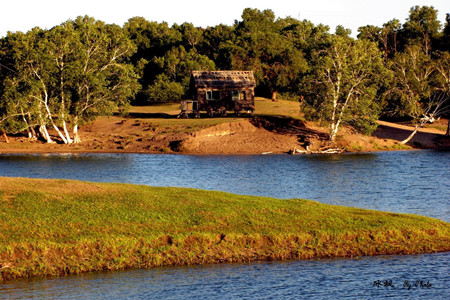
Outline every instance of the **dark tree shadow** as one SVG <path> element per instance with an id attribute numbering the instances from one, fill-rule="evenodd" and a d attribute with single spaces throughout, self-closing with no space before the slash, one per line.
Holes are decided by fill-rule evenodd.
<path id="1" fill-rule="evenodd" d="M 407 144 L 409 146 L 420 149 L 424 149 L 445 148 L 449 147 L 449 138 L 444 135 L 425 132 L 421 132 L 419 128 L 419 130 L 416 134 Z M 382 139 L 390 139 L 395 140 L 400 142 L 407 138 L 411 134 L 412 130 L 383 125 L 379 125 L 373 136 Z"/>
<path id="2" fill-rule="evenodd" d="M 128 115 L 129 118 L 133 118 L 146 119 L 154 118 L 169 119 L 173 119 L 177 118 L 177 115 L 170 114 L 164 113 L 144 113 L 130 112 Z"/>
<path id="3" fill-rule="evenodd" d="M 254 126 L 265 129 L 269 131 L 281 134 L 291 134 L 309 138 L 312 137 L 318 138 L 322 140 L 326 140 L 330 137 L 328 134 L 315 130 L 306 127 L 305 123 L 303 121 L 284 116 L 257 116 L 249 120 Z"/>

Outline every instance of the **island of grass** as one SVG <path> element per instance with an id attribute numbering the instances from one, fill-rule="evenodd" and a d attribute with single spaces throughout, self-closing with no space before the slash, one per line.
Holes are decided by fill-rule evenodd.
<path id="1" fill-rule="evenodd" d="M 224 262 L 245 262 L 259 260 L 303 259 L 333 257 L 351 257 L 367 255 L 424 253 L 450 250 L 450 224 L 436 219 L 414 215 L 392 213 L 322 204 L 314 201 L 297 199 L 285 200 L 264 197 L 244 196 L 221 192 L 179 188 L 154 187 L 125 184 L 94 183 L 65 180 L 49 180 L 0 177 L 0 274 L 2 280 L 34 276 L 71 274 L 97 270 L 113 270 L 131 268 L 147 268 L 155 266 L 217 263 Z"/>

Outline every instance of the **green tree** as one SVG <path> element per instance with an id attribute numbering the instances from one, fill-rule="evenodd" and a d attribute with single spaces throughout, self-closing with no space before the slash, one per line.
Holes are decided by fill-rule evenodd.
<path id="1" fill-rule="evenodd" d="M 366 40 L 354 40 L 348 37 L 334 36 L 331 44 L 328 48 L 315 52 L 313 56 L 313 66 L 311 73 L 306 81 L 306 103 L 305 110 L 313 108 L 316 117 L 330 123 L 330 140 L 334 141 L 343 122 L 352 125 L 366 133 L 371 133 L 376 127 L 376 121 L 381 110 L 381 105 L 376 100 L 378 86 L 387 74 L 382 59 L 382 55 L 374 43 Z"/>
<path id="2" fill-rule="evenodd" d="M 141 59 L 151 60 L 155 56 L 162 56 L 174 46 L 180 44 L 182 37 L 180 32 L 174 29 L 170 28 L 166 22 L 158 23 L 149 21 L 142 17 L 135 17 L 128 20 L 123 27 L 129 38 L 136 46 L 136 52 L 132 55 L 131 60 L 133 63 L 137 63 Z"/>
<path id="3" fill-rule="evenodd" d="M 10 115 L 16 115 L 20 112 L 26 124 L 37 123 L 42 137 L 48 142 L 53 142 L 47 130 L 47 125 L 52 126 L 58 133 L 63 141 L 67 142 L 66 138 L 58 127 L 54 112 L 57 94 L 55 88 L 58 78 L 56 75 L 57 69 L 50 51 L 51 47 L 50 43 L 46 38 L 46 32 L 38 28 L 35 28 L 25 34 L 21 33 L 8 35 L 8 42 L 11 48 L 14 61 L 14 73 L 6 79 L 7 85 L 3 95 L 3 101 L 8 102 L 9 112 Z M 26 116 L 30 119 L 27 121 Z"/>
<path id="4" fill-rule="evenodd" d="M 393 114 L 404 115 L 408 115 L 414 118 L 419 118 L 423 113 L 421 100 L 431 97 L 432 89 L 430 83 L 434 69 L 431 58 L 423 52 L 420 46 L 408 46 L 404 52 L 398 53 L 390 63 L 390 67 L 394 75 L 394 83 L 388 94 L 393 110 Z"/>
<path id="5" fill-rule="evenodd" d="M 242 16 L 242 21 L 238 23 L 236 31 L 236 41 L 230 50 L 232 54 L 232 66 L 237 69 L 254 70 L 256 81 L 264 85 L 270 92 L 272 100 L 276 101 L 277 93 L 288 88 L 292 81 L 296 80 L 307 68 L 307 63 L 302 52 L 294 46 L 288 35 L 283 34 L 283 28 L 291 25 L 285 20 L 281 20 L 275 21 L 274 13 L 270 10 L 260 11 L 256 9 L 245 9 Z"/>
<path id="6" fill-rule="evenodd" d="M 68 21 L 47 31 L 36 28 L 26 33 L 11 34 L 6 38 L 13 61 L 12 67 L 13 71 L 3 80 L 5 87 L 2 92 L 2 112 L 10 124 L 16 121 L 15 130 L 23 126 L 33 134 L 32 127 L 38 125 L 41 136 L 48 142 L 52 142 L 46 126 L 50 126 L 57 132 L 64 143 L 79 142 L 78 126 L 88 120 L 92 120 L 98 115 L 111 113 L 118 108 L 123 111 L 129 104 L 130 99 L 139 87 L 133 66 L 127 62 L 134 51 L 133 45 L 119 26 L 106 24 L 88 17 L 80 17 L 73 21 Z M 67 126 L 68 121 L 72 123 L 74 138 L 70 137 Z"/>
<path id="7" fill-rule="evenodd" d="M 145 103 L 146 99 L 146 90 L 156 79 L 156 78 L 160 73 L 160 69 L 151 62 L 156 57 L 162 57 L 171 49 L 181 43 L 182 39 L 181 32 L 168 26 L 166 22 L 159 23 L 157 22 L 151 22 L 141 17 L 135 17 L 128 20 L 123 27 L 129 38 L 136 45 L 136 52 L 132 55 L 130 59 L 140 77 L 139 82 L 142 87 L 136 96 L 135 102 Z"/>
<path id="8" fill-rule="evenodd" d="M 4 100 L 3 95 L 5 91 L 6 84 L 6 80 L 10 74 L 15 72 L 14 67 L 14 63 L 12 60 L 12 53 L 6 38 L 1 38 L 0 41 L 0 130 L 8 143 L 6 132 L 9 132 L 10 125 L 6 123 L 8 123 L 10 116 L 8 107 L 8 103 Z"/>
<path id="9" fill-rule="evenodd" d="M 383 51 L 385 59 L 388 59 L 388 57 L 392 57 L 397 51 L 397 36 L 400 29 L 400 25 L 399 20 L 394 19 L 384 24 L 381 27 L 370 25 L 363 26 L 358 28 L 358 39 L 366 39 L 376 43 L 378 45 L 379 49 Z"/>
<path id="10" fill-rule="evenodd" d="M 56 78 L 51 87 L 54 94 L 52 98 L 52 112 L 56 117 L 56 124 L 61 127 L 64 134 L 65 139 L 62 140 L 66 143 L 72 143 L 73 141 L 68 131 L 67 125 L 67 121 L 70 121 L 71 95 L 71 89 L 74 82 L 78 67 L 79 51 L 81 44 L 72 22 L 66 22 L 62 24 L 54 27 L 50 30 L 45 32 L 43 39 L 47 44 L 47 53 L 53 62 L 53 67 L 52 72 Z"/>
<path id="11" fill-rule="evenodd" d="M 398 35 L 401 29 L 401 25 L 399 20 L 397 19 L 393 19 L 382 25 L 383 26 L 381 31 L 383 46 L 385 54 L 385 58 L 391 57 L 397 53 L 398 37 Z"/>
<path id="12" fill-rule="evenodd" d="M 203 29 L 196 27 L 191 23 L 184 22 L 181 26 L 179 26 L 175 24 L 173 28 L 181 33 L 182 39 L 182 46 L 185 48 L 189 50 L 191 49 L 195 49 L 199 43 L 203 40 Z"/>
<path id="13" fill-rule="evenodd" d="M 402 143 L 407 143 L 425 123 L 433 123 L 437 118 L 445 113 L 448 106 L 448 67 L 450 66 L 448 53 L 442 52 L 438 60 L 433 61 L 431 57 L 425 53 L 421 46 L 415 45 L 406 47 L 405 52 L 397 54 L 391 62 L 391 68 L 394 74 L 394 83 L 388 94 L 391 103 L 400 115 L 406 115 L 412 118 L 414 123 L 416 123 L 415 129 L 409 137 L 402 141 Z"/>
<path id="14" fill-rule="evenodd" d="M 158 57 L 154 58 L 153 62 L 158 68 L 158 77 L 149 87 L 146 95 L 154 95 L 159 94 L 154 92 L 149 93 L 150 91 L 154 91 L 156 86 L 161 86 L 163 82 L 166 87 L 176 88 L 174 89 L 178 91 L 178 86 L 182 86 L 182 91 L 181 96 L 186 96 L 189 91 L 190 77 L 193 70 L 214 70 L 215 66 L 214 62 L 204 55 L 199 54 L 194 48 L 188 51 L 182 46 L 175 47 L 169 51 L 162 57 Z M 166 101 L 166 97 L 159 99 L 153 96 L 149 98 L 152 101 Z M 172 100 L 179 100 L 179 98 L 171 98 Z M 175 84 L 168 85 L 170 82 L 177 83 Z"/>
<path id="15" fill-rule="evenodd" d="M 157 78 L 155 82 L 146 90 L 148 98 L 151 102 L 173 102 L 181 99 L 185 92 L 183 87 L 180 83 L 176 82 L 170 80 L 166 74 L 160 74 Z"/>
<path id="16" fill-rule="evenodd" d="M 2 132 L 7 142 L 8 140 L 6 133 L 18 133 L 27 130 L 29 139 L 36 138 L 36 134 L 33 127 L 38 124 L 30 124 L 32 121 L 31 112 L 33 111 L 30 99 L 24 95 L 20 89 L 15 89 L 15 87 L 20 81 L 20 75 L 15 69 L 15 64 L 12 58 L 14 54 L 10 42 L 13 34 L 8 34 L 8 36 L 1 40 L 0 57 L 0 132 Z M 22 87 L 22 89 L 26 89 L 26 87 Z"/>
<path id="17" fill-rule="evenodd" d="M 351 33 L 351 30 L 346 28 L 341 25 L 337 25 L 335 31 L 335 35 L 345 37 L 350 37 Z"/>
<path id="18" fill-rule="evenodd" d="M 358 28 L 358 32 L 359 32 L 357 36 L 358 39 L 365 39 L 375 43 L 378 44 L 381 42 L 381 28 L 377 26 L 371 25 L 367 25 Z"/>
<path id="19" fill-rule="evenodd" d="M 102 22 L 86 16 L 77 18 L 73 25 L 78 34 L 81 45 L 77 66 L 73 89 L 71 112 L 73 119 L 74 141 L 79 142 L 78 126 L 87 121 L 92 120 L 99 115 L 110 115 L 118 108 L 120 112 L 126 112 L 129 106 L 130 100 L 139 89 L 138 78 L 133 65 L 128 61 L 135 51 L 135 46 L 130 40 L 125 32 L 118 25 L 106 25 Z"/>
<path id="20" fill-rule="evenodd" d="M 433 97 L 434 103 L 433 102 L 434 108 L 433 113 L 435 118 L 442 116 L 447 118 L 448 124 L 446 134 L 448 136 L 450 136 L 450 55 L 449 51 L 438 52 L 436 59 L 433 62 L 436 71 L 435 76 L 433 82 L 435 89 Z"/>
<path id="21" fill-rule="evenodd" d="M 439 47 L 441 51 L 450 51 L 450 13 L 447 13 L 446 16 L 446 21 L 440 40 Z"/>
<path id="22" fill-rule="evenodd" d="M 290 18 L 286 18 L 279 21 L 282 22 L 282 28 L 281 33 L 284 37 L 290 41 L 295 48 L 303 52 L 304 57 L 307 61 L 311 61 L 312 53 L 328 47 L 330 43 L 330 39 L 331 35 L 329 32 L 329 27 L 324 25 L 320 24 L 316 26 L 311 22 L 307 20 L 300 21 L 295 19 Z"/>
<path id="23" fill-rule="evenodd" d="M 431 54 L 432 42 L 439 37 L 439 33 L 441 26 L 440 22 L 437 18 L 437 10 L 432 6 L 413 6 L 409 12 L 409 16 L 407 20 L 403 26 L 403 33 L 409 45 L 418 44 L 422 46 L 424 51 L 426 55 Z"/>
<path id="24" fill-rule="evenodd" d="M 235 27 L 221 24 L 214 27 L 210 27 L 206 28 L 204 32 L 202 41 L 198 47 L 198 53 L 205 55 L 210 59 L 215 62 L 216 68 L 223 70 L 227 70 L 232 68 L 231 63 L 230 46 L 235 39 Z"/>

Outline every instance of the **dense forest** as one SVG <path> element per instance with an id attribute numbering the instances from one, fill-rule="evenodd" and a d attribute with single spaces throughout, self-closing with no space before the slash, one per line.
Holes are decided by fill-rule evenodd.
<path id="1" fill-rule="evenodd" d="M 30 139 L 39 138 L 52 143 L 47 128 L 53 128 L 65 143 L 79 142 L 78 127 L 102 115 L 108 115 L 118 111 L 125 114 L 130 105 L 174 101 L 189 97 L 189 81 L 192 70 L 253 70 L 257 83 L 256 95 L 272 98 L 273 102 L 279 97 L 299 102 L 301 108 L 307 118 L 330 124 L 330 139 L 334 140 L 341 125 L 347 124 L 366 134 L 373 132 L 380 117 L 409 117 L 419 127 L 440 117 L 448 117 L 450 90 L 450 14 L 446 14 L 446 24 L 440 24 L 434 7 L 414 6 L 403 24 L 397 19 L 389 20 L 381 27 L 370 25 L 359 27 L 357 39 L 351 38 L 351 31 L 339 25 L 332 34 L 328 26 L 290 18 L 276 18 L 272 10 L 245 9 L 240 20 L 231 25 L 221 25 L 205 28 L 196 27 L 189 23 L 170 25 L 149 21 L 141 17 L 132 18 L 122 27 L 97 20 L 87 16 L 69 20 L 48 30 L 34 28 L 27 32 L 9 32 L 6 37 L 0 39 L 0 133 L 27 133 Z"/>

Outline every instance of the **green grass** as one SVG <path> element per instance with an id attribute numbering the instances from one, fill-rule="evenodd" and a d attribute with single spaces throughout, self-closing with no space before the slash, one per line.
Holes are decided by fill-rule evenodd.
<path id="1" fill-rule="evenodd" d="M 411 147 L 410 146 L 398 143 L 393 144 L 395 145 L 390 146 L 386 146 L 384 147 L 388 150 L 404 150 L 411 149 Z"/>
<path id="2" fill-rule="evenodd" d="M 447 130 L 447 126 L 449 125 L 443 124 L 427 124 L 427 125 L 423 127 L 427 128 L 431 128 L 443 131 L 445 132 Z"/>
<path id="3" fill-rule="evenodd" d="M 168 118 L 160 117 L 153 117 L 138 119 L 144 122 L 150 123 L 159 128 L 166 128 L 168 132 L 174 133 L 179 132 L 193 132 L 202 128 L 240 120 L 250 117 L 244 114 L 240 117 L 234 117 L 232 114 L 227 117 L 217 117 L 211 118 L 209 117 L 181 119 L 176 118 L 180 111 L 180 103 L 161 103 L 145 106 L 132 106 L 130 110 L 130 114 L 153 114 L 166 115 Z M 301 116 L 300 112 L 299 103 L 294 101 L 278 100 L 277 102 L 273 102 L 269 99 L 258 97 L 255 98 L 255 116 L 286 116 L 299 119 Z"/>
<path id="4" fill-rule="evenodd" d="M 269 99 L 258 97 L 256 97 L 255 102 L 255 115 L 283 116 L 292 117 L 292 118 L 301 119 L 303 115 L 300 111 L 300 107 L 299 102 L 295 101 L 289 101 L 280 99 L 274 102 Z"/>
<path id="5" fill-rule="evenodd" d="M 0 178 L 0 273 L 3 280 L 21 277 L 70 274 L 96 270 L 112 270 L 130 268 L 143 268 L 156 266 L 232 262 L 272 259 L 301 259 L 325 257 L 349 257 L 365 255 L 421 253 L 450 250 L 450 224 L 439 220 L 413 215 L 391 213 L 322 204 L 314 201 L 298 199 L 284 200 L 272 198 L 236 195 L 227 193 L 192 189 L 154 187 L 125 184 L 92 183 L 76 181 L 11 178 Z"/>
<path id="6" fill-rule="evenodd" d="M 294 116 L 299 117 L 300 108 L 299 103 L 296 101 L 279 100 L 274 102 L 269 99 L 260 97 L 255 97 L 255 114 L 268 115 L 277 115 Z M 180 111 L 180 105 L 179 101 L 174 103 L 159 103 L 151 105 L 145 106 L 132 106 L 129 112 L 132 113 L 149 113 L 147 114 L 161 113 L 169 115 L 174 116 L 178 115 Z"/>

